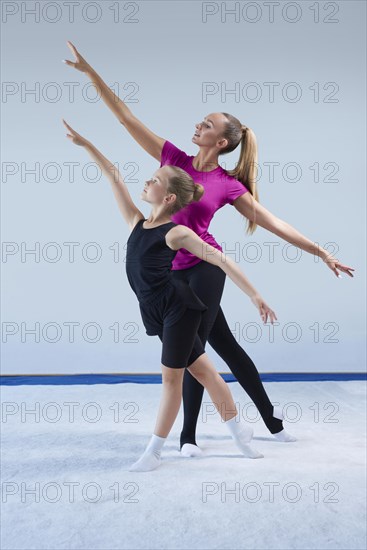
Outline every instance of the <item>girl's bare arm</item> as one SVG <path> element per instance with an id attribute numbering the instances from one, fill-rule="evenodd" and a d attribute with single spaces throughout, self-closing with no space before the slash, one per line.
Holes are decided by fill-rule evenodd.
<path id="1" fill-rule="evenodd" d="M 137 118 L 133 114 L 127 106 L 108 86 L 91 66 L 87 62 L 81 55 L 72 43 L 68 41 L 67 43 L 75 57 L 75 62 L 64 60 L 65 63 L 86 74 L 95 85 L 107 107 L 112 111 L 122 125 L 127 129 L 130 134 L 144 150 L 160 162 L 163 146 L 166 140 L 160 137 L 154 133 L 148 128 Z"/>
<path id="2" fill-rule="evenodd" d="M 239 267 L 227 256 L 222 252 L 204 241 L 193 231 L 188 227 L 181 225 L 177 225 L 168 232 L 166 236 L 166 242 L 172 249 L 176 250 L 184 248 L 199 258 L 221 268 L 243 292 L 247 294 L 255 305 L 259 310 L 262 318 L 266 324 L 268 314 L 272 323 L 277 318 L 274 312 L 264 301 L 256 289 L 250 282 Z"/>
<path id="3" fill-rule="evenodd" d="M 74 130 L 63 120 L 63 122 L 69 132 L 66 136 L 71 139 L 71 141 L 77 145 L 83 146 L 88 152 L 92 158 L 100 167 L 103 173 L 111 183 L 113 192 L 115 196 L 118 206 L 124 218 L 131 230 L 132 230 L 139 219 L 144 218 L 144 216 L 141 211 L 137 208 L 131 197 L 127 187 L 118 169 L 90 142 Z"/>

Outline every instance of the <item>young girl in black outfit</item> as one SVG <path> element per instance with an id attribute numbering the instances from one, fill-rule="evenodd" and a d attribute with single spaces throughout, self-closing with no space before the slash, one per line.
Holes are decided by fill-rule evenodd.
<path id="1" fill-rule="evenodd" d="M 220 268 L 249 296 L 259 311 L 265 324 L 268 319 L 273 323 L 276 316 L 234 262 L 222 252 L 202 240 L 191 229 L 170 221 L 171 215 L 193 201 L 199 200 L 205 188 L 195 183 L 183 169 L 167 165 L 159 168 L 145 186 L 141 198 L 152 205 L 152 210 L 147 220 L 133 202 L 119 171 L 88 141 L 75 131 L 64 121 L 70 139 L 77 145 L 83 146 L 98 164 L 111 183 L 119 207 L 131 230 L 127 243 L 126 270 L 129 282 L 138 299 L 142 318 L 148 335 L 158 334 L 162 342 L 162 370 L 163 392 L 154 432 L 144 453 L 138 461 L 131 466 L 130 471 L 149 471 L 159 467 L 161 450 L 177 416 L 181 404 L 183 375 L 186 368 L 206 389 L 240 450 L 247 458 L 260 458 L 264 456 L 249 445 L 254 430 L 241 422 L 229 388 L 208 358 L 197 332 L 202 314 L 207 308 L 186 282 L 173 279 L 171 271 L 171 263 L 178 250 L 184 248 L 204 260 Z"/>

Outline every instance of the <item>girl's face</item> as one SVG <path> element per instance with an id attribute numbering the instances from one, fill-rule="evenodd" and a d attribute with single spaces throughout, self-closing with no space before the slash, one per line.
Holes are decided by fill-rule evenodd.
<path id="1" fill-rule="evenodd" d="M 153 205 L 159 205 L 163 203 L 164 199 L 167 195 L 168 179 L 168 171 L 166 165 L 157 169 L 151 178 L 145 182 L 145 186 L 141 194 L 141 199 Z"/>
<path id="2" fill-rule="evenodd" d="M 226 119 L 221 113 L 212 113 L 204 117 L 204 121 L 195 124 L 196 130 L 192 138 L 193 142 L 200 146 L 205 146 L 209 147 L 217 145 L 223 133 Z"/>

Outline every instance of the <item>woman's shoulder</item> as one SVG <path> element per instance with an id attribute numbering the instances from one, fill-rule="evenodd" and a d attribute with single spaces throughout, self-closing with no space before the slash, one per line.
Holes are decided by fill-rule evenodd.
<path id="1" fill-rule="evenodd" d="M 178 166 L 185 165 L 190 157 L 188 156 L 186 152 L 180 149 L 170 141 L 166 140 L 163 146 L 161 157 L 161 166 L 168 164 Z"/>
<path id="2" fill-rule="evenodd" d="M 223 170 L 223 179 L 225 183 L 223 190 L 229 203 L 230 202 L 231 204 L 233 200 L 239 196 L 249 191 L 245 184 L 238 179 L 233 175 L 225 170 Z"/>

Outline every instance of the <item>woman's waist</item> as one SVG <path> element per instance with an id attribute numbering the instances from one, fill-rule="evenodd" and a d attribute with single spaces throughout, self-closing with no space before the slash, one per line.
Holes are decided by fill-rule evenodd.
<path id="1" fill-rule="evenodd" d="M 223 250 L 221 246 L 210 233 L 208 233 L 204 236 L 200 235 L 198 235 L 204 242 L 205 243 L 212 246 L 217 249 L 221 251 L 223 251 Z M 173 258 L 172 263 L 174 265 L 178 263 L 183 256 L 190 256 L 191 258 L 195 257 L 201 260 L 203 258 L 200 258 L 196 256 L 189 251 L 184 248 L 180 248 L 182 249 L 178 249 L 176 256 Z M 203 252 L 205 252 L 205 247 L 203 244 Z"/>

